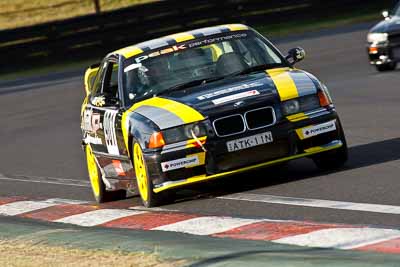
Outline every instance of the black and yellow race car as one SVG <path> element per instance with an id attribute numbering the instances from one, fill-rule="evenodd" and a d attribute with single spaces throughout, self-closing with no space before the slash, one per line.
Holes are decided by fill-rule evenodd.
<path id="1" fill-rule="evenodd" d="M 250 27 L 239 24 L 230 24 L 184 32 L 137 44 L 108 54 L 100 64 L 88 68 L 85 75 L 86 96 L 81 111 L 81 127 L 83 134 L 83 146 L 86 152 L 89 176 L 96 201 L 102 202 L 125 196 L 126 191 L 138 191 L 145 206 L 149 207 L 162 204 L 174 189 L 200 182 L 219 178 L 304 157 L 311 157 L 319 168 L 327 169 L 341 167 L 347 161 L 347 145 L 341 124 L 326 86 L 311 74 L 292 67 L 295 63 L 303 59 L 306 53 L 300 48 L 291 49 L 286 58 L 265 38 Z"/>

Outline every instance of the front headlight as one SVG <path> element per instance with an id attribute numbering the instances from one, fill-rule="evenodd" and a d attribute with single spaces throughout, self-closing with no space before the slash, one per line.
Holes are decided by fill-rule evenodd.
<path id="1" fill-rule="evenodd" d="M 175 143 L 192 139 L 194 134 L 197 138 L 200 137 L 206 136 L 207 133 L 205 125 L 201 122 L 196 122 L 198 123 L 194 123 L 176 127 L 174 128 L 168 129 L 163 131 L 163 135 L 166 143 L 168 144 Z"/>
<path id="2" fill-rule="evenodd" d="M 367 37 L 367 41 L 370 43 L 379 43 L 386 42 L 388 39 L 388 34 L 386 33 L 369 33 Z"/>
<path id="3" fill-rule="evenodd" d="M 286 116 L 299 113 L 308 111 L 320 108 L 321 107 L 319 101 L 318 96 L 316 95 L 307 95 L 309 96 L 304 96 L 299 98 L 286 101 L 282 103 L 282 110 L 284 115 Z"/>
<path id="4" fill-rule="evenodd" d="M 284 101 L 286 102 L 282 103 L 282 109 L 284 114 L 286 115 L 299 113 L 300 111 L 300 104 L 298 99 L 293 99 L 295 100 Z"/>

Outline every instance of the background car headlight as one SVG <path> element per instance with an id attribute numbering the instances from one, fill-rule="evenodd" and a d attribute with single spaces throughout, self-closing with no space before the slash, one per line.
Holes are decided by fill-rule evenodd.
<path id="1" fill-rule="evenodd" d="M 197 122 L 199 123 L 194 123 L 181 126 L 169 129 L 163 131 L 163 135 L 166 143 L 168 144 L 175 143 L 187 140 L 193 139 L 192 132 L 197 137 L 202 137 L 207 135 L 206 127 L 204 126 L 202 122 Z"/>
<path id="2" fill-rule="evenodd" d="M 388 39 L 388 34 L 386 33 L 369 33 L 367 37 L 367 41 L 371 43 L 379 43 L 386 42 Z"/>
<path id="3" fill-rule="evenodd" d="M 312 94 L 312 95 L 305 96 L 295 99 L 283 102 L 282 105 L 282 110 L 284 115 L 286 116 L 299 113 L 317 109 L 321 107 L 319 99 L 317 95 Z"/>

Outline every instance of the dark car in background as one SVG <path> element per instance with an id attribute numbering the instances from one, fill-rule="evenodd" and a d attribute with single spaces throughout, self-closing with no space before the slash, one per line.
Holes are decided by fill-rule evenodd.
<path id="1" fill-rule="evenodd" d="M 394 70 L 397 64 L 400 60 L 400 2 L 398 2 L 395 8 L 391 11 L 383 11 L 382 13 L 384 20 L 380 22 L 370 29 L 367 38 L 368 43 L 367 47 L 370 63 L 373 65 L 375 65 L 378 71 L 385 71 Z"/>

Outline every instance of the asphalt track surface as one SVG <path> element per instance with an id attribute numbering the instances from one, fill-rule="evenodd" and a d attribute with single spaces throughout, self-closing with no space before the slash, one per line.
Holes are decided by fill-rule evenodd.
<path id="1" fill-rule="evenodd" d="M 336 201 L 400 206 L 400 89 L 399 84 L 400 70 L 380 74 L 369 65 L 365 50 L 366 33 L 369 26 L 364 24 L 279 40 L 277 45 L 284 52 L 295 46 L 302 46 L 307 52 L 307 58 L 298 67 L 309 71 L 326 83 L 332 94 L 343 124 L 350 149 L 350 160 L 345 168 L 334 172 L 320 172 L 308 158 L 294 161 L 280 168 L 270 168 L 196 186 L 179 192 L 177 203 L 163 206 L 163 208 L 207 215 L 214 215 L 258 218 L 281 219 L 352 224 L 365 224 L 400 228 L 400 214 L 313 207 L 224 199 L 227 194 L 240 193 L 256 195 L 262 198 L 266 195 Z M 84 93 L 82 81 L 82 71 L 0 83 L 0 196 L 13 196 L 17 195 L 46 198 L 51 197 L 85 200 L 93 200 L 88 183 L 84 155 L 80 147 L 79 112 Z M 138 196 L 123 201 L 130 201 L 134 207 L 141 204 Z"/>

